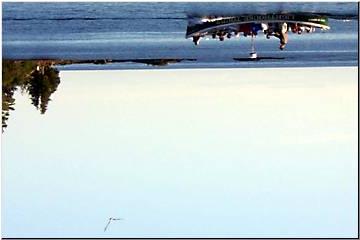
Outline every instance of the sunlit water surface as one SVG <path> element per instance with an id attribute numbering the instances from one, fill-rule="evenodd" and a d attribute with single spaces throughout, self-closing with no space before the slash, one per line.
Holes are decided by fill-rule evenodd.
<path id="1" fill-rule="evenodd" d="M 71 3 L 67 2 L 47 3 L 3 3 L 3 57 L 9 59 L 121 59 L 154 58 L 192 58 L 198 61 L 184 62 L 168 66 L 173 68 L 273 67 L 336 66 L 357 66 L 358 52 L 358 7 L 356 2 L 309 2 L 305 3 L 299 2 L 250 2 L 209 2 L 135 2 L 131 3 L 119 2 L 110 2 L 106 3 L 92 2 Z M 289 13 L 291 12 L 314 13 L 328 16 L 331 29 L 325 32 L 319 30 L 312 34 L 289 34 L 289 41 L 284 52 L 279 50 L 279 40 L 275 38 L 267 39 L 261 33 L 256 39 L 256 46 L 259 56 L 285 58 L 281 60 L 271 60 L 255 62 L 239 62 L 232 59 L 247 57 L 251 48 L 250 37 L 233 38 L 223 42 L 212 40 L 202 40 L 200 46 L 195 46 L 190 39 L 184 39 L 189 18 L 212 15 L 229 16 L 247 14 L 260 14 Z M 147 68 L 143 65 L 115 64 L 97 66 L 69 66 L 70 69 L 78 69 L 109 68 L 116 69 Z"/>

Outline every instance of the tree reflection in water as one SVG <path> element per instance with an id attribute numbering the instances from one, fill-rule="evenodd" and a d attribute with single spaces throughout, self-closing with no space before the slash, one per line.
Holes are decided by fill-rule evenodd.
<path id="1" fill-rule="evenodd" d="M 60 82 L 59 74 L 58 70 L 52 67 L 52 63 L 49 61 L 21 61 L 3 60 L 2 79 L 3 79 L 2 86 L 2 131 L 7 127 L 7 121 L 10 115 L 10 111 L 14 110 L 15 100 L 13 96 L 16 90 L 21 89 L 21 91 L 29 94 L 32 104 L 43 114 L 47 111 L 48 102 L 51 100 L 50 97 L 56 90 Z"/>

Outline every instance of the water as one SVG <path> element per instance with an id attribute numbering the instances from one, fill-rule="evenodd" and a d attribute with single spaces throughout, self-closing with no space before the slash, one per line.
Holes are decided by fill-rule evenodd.
<path id="1" fill-rule="evenodd" d="M 66 3 L 3 3 L 3 57 L 10 59 L 40 59 L 44 58 L 57 59 L 125 59 L 148 58 L 196 58 L 196 62 L 179 64 L 170 66 L 175 68 L 192 67 L 221 67 L 276 66 L 355 66 L 357 62 L 357 3 L 351 3 L 200 3 L 85 3 Z M 281 53 L 278 49 L 278 39 L 266 40 L 264 36 L 259 36 L 256 42 L 259 55 L 275 57 L 286 57 L 283 61 L 266 61 L 259 63 L 245 63 L 235 62 L 233 58 L 247 56 L 250 49 L 250 38 L 243 38 L 239 40 L 232 39 L 224 42 L 212 41 L 202 41 L 200 46 L 195 47 L 191 41 L 185 39 L 185 35 L 188 17 L 212 15 L 235 15 L 253 13 L 277 13 L 280 12 L 304 12 L 321 13 L 329 16 L 331 30 L 325 33 L 316 33 L 309 36 L 290 34 L 287 50 Z M 116 64 L 104 66 L 101 68 L 147 68 L 143 65 Z M 86 66 L 76 66 L 82 68 Z"/>

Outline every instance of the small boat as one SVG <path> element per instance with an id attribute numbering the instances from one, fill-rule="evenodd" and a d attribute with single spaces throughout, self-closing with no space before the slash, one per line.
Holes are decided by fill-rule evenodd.
<path id="1" fill-rule="evenodd" d="M 252 52 L 249 54 L 249 58 L 252 59 L 257 59 L 257 53 L 256 52 Z"/>

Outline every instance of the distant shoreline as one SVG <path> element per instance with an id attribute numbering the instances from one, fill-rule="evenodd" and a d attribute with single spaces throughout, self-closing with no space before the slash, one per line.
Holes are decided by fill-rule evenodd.
<path id="1" fill-rule="evenodd" d="M 122 71 L 127 70 L 147 70 L 145 71 L 154 70 L 179 70 L 206 69 L 208 70 L 217 69 L 291 69 L 300 68 L 298 69 L 339 68 L 358 68 L 358 65 L 326 65 L 322 66 L 296 65 L 284 66 L 264 65 L 257 65 L 257 62 L 270 63 L 266 60 L 275 60 L 278 64 L 283 58 L 260 57 L 259 59 L 241 58 L 234 58 L 232 64 L 225 62 L 222 66 L 221 64 L 213 65 L 210 63 L 198 62 L 198 64 L 193 64 L 190 62 L 197 62 L 199 59 L 189 58 L 152 58 L 144 59 L 146 58 L 132 59 L 102 59 L 82 60 L 60 59 L 2 59 L 3 64 L 15 64 L 24 63 L 31 64 L 35 70 L 36 66 L 41 67 L 51 67 L 67 71 L 71 70 L 76 71 L 89 70 L 93 70 L 97 71 L 102 70 L 118 70 Z M 254 64 L 252 65 L 240 65 L 240 62 L 247 64 L 246 62 Z M 176 65 L 179 63 L 184 63 L 181 65 Z M 237 63 L 239 63 L 239 65 L 233 65 Z M 123 63 L 127 65 L 120 65 Z"/>
<path id="2" fill-rule="evenodd" d="M 174 63 L 176 63 L 184 61 L 196 61 L 196 59 L 182 58 L 150 58 L 148 59 L 104 59 L 82 60 L 76 60 L 54 59 L 3 59 L 3 63 L 4 61 L 15 62 L 21 62 L 30 61 L 37 62 L 37 64 L 42 65 L 44 64 L 49 65 L 61 65 L 82 64 L 92 64 L 101 65 L 113 63 L 123 63 L 128 62 L 141 63 L 149 65 L 158 66 L 162 66 Z"/>

